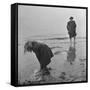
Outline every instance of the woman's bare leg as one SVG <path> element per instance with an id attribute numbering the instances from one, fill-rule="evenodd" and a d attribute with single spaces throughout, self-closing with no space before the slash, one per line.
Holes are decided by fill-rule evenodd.
<path id="1" fill-rule="evenodd" d="M 74 44 L 76 40 L 76 37 L 74 37 Z"/>
<path id="2" fill-rule="evenodd" d="M 72 45 L 72 38 L 70 38 L 70 45 Z"/>

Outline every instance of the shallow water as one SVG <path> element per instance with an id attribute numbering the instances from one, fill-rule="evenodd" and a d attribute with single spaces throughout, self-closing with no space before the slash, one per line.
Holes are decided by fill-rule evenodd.
<path id="1" fill-rule="evenodd" d="M 54 56 L 51 60 L 51 62 L 48 66 L 49 69 L 48 69 L 50 73 L 48 74 L 44 74 L 43 76 L 43 71 L 39 72 L 40 66 L 39 68 L 39 63 L 34 53 L 28 53 L 24 54 L 24 44 L 20 44 L 18 48 L 19 52 L 17 53 L 19 54 L 18 61 L 18 78 L 19 84 L 28 84 L 43 83 L 47 83 L 64 82 L 69 82 L 82 81 L 86 81 L 86 42 L 85 38 L 78 38 L 80 39 L 76 39 L 76 44 L 72 43 L 72 45 L 70 44 L 69 39 L 60 40 L 56 39 L 48 40 L 41 40 L 41 42 L 43 42 L 49 46 L 52 50 L 53 54 L 54 52 Z"/>

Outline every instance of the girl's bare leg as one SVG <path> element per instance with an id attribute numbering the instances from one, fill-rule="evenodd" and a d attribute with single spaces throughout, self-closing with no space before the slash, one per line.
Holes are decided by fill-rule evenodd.
<path id="1" fill-rule="evenodd" d="M 47 68 L 47 66 L 45 65 L 40 65 L 40 69 L 43 70 Z"/>

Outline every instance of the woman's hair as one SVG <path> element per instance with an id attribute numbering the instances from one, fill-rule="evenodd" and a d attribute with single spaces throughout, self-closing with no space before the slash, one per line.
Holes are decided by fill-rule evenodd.
<path id="1" fill-rule="evenodd" d="M 72 15 L 69 19 L 73 19 Z"/>

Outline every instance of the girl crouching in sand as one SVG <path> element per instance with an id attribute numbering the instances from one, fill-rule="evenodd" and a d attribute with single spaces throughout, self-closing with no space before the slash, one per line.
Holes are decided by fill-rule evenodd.
<path id="1" fill-rule="evenodd" d="M 24 48 L 24 53 L 28 51 L 28 52 L 32 52 L 32 50 L 35 54 L 40 64 L 40 70 L 47 70 L 47 65 L 51 62 L 51 58 L 54 56 L 50 48 L 45 44 L 34 41 L 29 41 L 25 43 Z"/>

